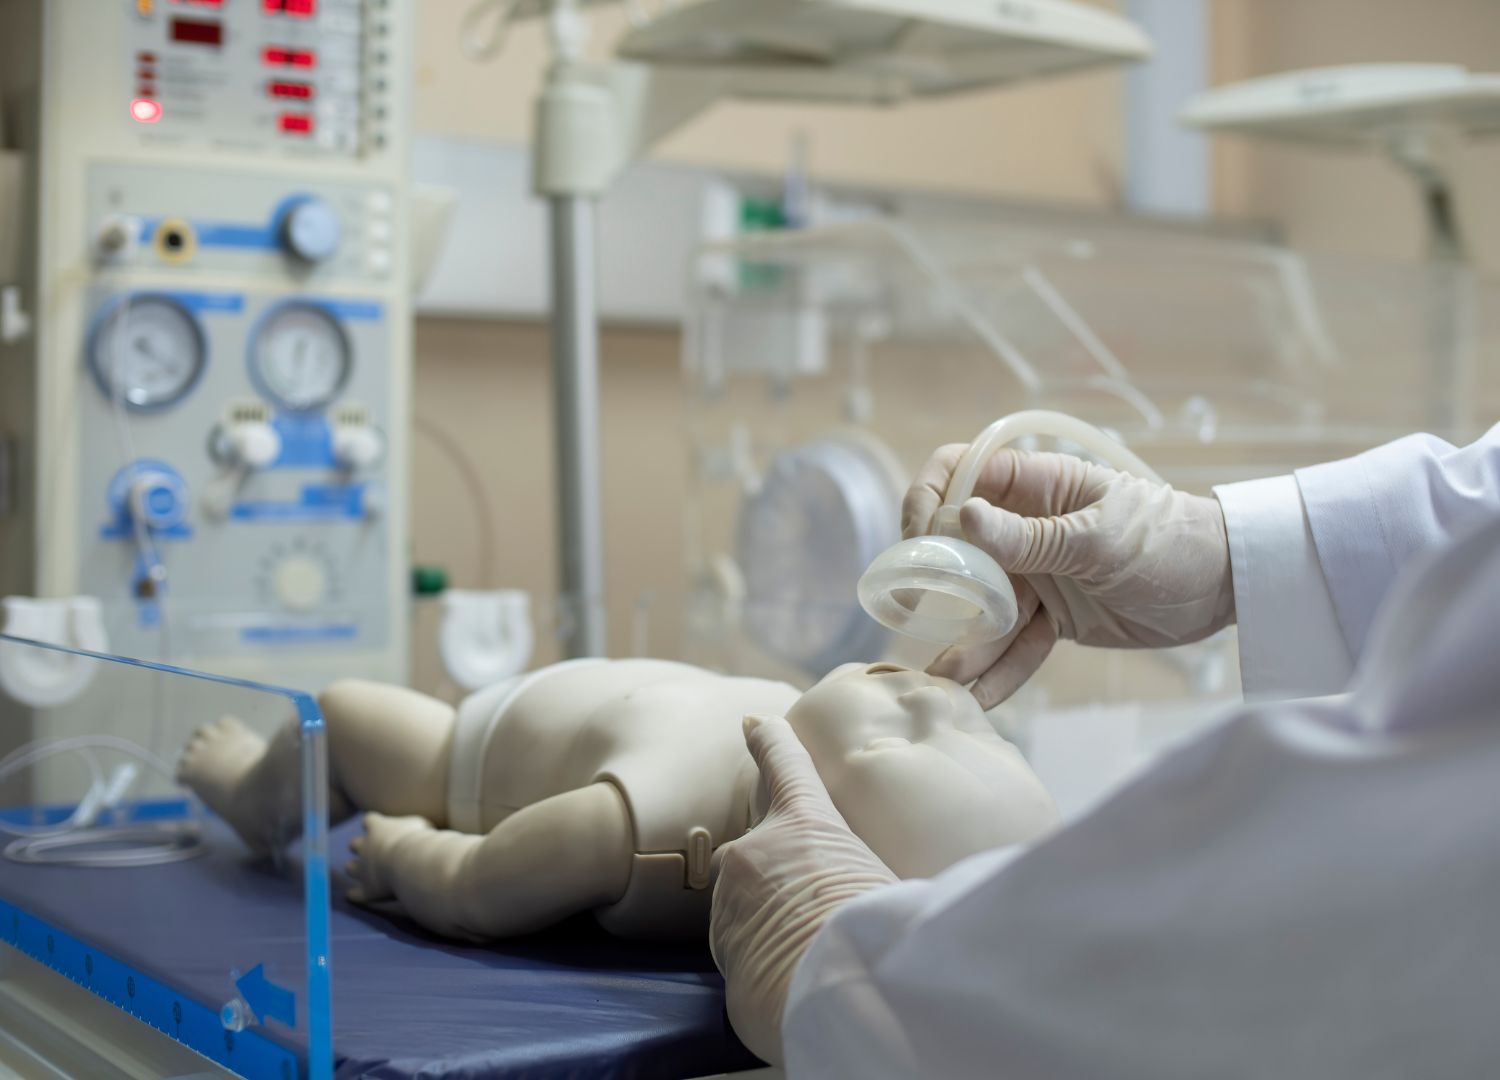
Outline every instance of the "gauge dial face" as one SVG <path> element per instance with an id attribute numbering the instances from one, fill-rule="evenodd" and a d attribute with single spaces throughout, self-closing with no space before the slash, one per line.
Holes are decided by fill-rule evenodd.
<path id="1" fill-rule="evenodd" d="M 304 304 L 292 304 L 277 309 L 261 325 L 251 346 L 251 370 L 263 390 L 278 404 L 293 411 L 309 411 L 325 407 L 343 388 L 351 369 L 351 354 L 347 337 L 341 325 L 322 308 Z"/>
<path id="2" fill-rule="evenodd" d="M 164 297 L 142 297 L 117 305 L 96 329 L 90 348 L 90 363 L 103 392 L 113 399 L 122 399 L 128 406 L 138 409 L 162 408 L 178 401 L 189 392 L 201 374 L 206 361 L 206 347 L 203 335 L 194 317 L 180 304 Z"/>

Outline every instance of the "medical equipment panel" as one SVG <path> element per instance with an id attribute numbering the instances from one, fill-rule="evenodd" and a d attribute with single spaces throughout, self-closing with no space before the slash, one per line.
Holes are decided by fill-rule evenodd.
<path id="1" fill-rule="evenodd" d="M 0 522 L 14 542 L 0 546 L 0 594 L 97 597 L 107 640 L 126 655 L 190 661 L 194 666 L 310 688 L 347 674 L 403 680 L 406 666 L 406 450 L 411 321 L 406 268 L 410 257 L 406 136 L 413 4 L 387 0 L 133 0 L 68 5 L 19 0 L 0 11 L 4 92 L 12 136 L 27 157 L 28 258 L 21 293 L 34 322 L 30 336 L 6 343 L 0 373 L 0 430 L 18 448 L 12 512 Z"/>
<path id="2" fill-rule="evenodd" d="M 259 0 L 252 2 L 197 0 L 136 1 L 122 6 L 135 9 L 124 25 L 123 59 L 116 91 L 131 104 L 121 121 L 152 126 L 147 141 L 166 147 L 193 145 L 252 152 L 272 146 L 302 155 L 357 157 L 366 142 L 384 142 L 387 95 L 395 76 L 388 40 L 389 24 L 374 14 L 384 7 L 361 0 Z"/>

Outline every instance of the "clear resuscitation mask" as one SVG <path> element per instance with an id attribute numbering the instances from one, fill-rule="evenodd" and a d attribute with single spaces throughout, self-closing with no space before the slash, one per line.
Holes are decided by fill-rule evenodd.
<path id="1" fill-rule="evenodd" d="M 943 645 L 971 646 L 1001 639 L 1014 628 L 1019 613 L 1011 580 L 990 555 L 962 538 L 959 510 L 973 495 L 980 471 L 997 450 L 1020 439 L 1041 436 L 1067 440 L 1112 467 L 1160 483 L 1160 477 L 1135 454 L 1091 424 L 1057 411 L 1029 410 L 1008 415 L 986 428 L 967 449 L 956 467 L 929 535 L 912 538 L 890 547 L 870 564 L 857 585 L 861 605 L 874 620 L 905 636 Z"/>

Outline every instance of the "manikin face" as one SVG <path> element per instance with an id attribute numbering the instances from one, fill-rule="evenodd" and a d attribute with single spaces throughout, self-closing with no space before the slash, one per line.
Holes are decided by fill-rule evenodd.
<path id="1" fill-rule="evenodd" d="M 959 684 L 892 664 L 849 664 L 834 670 L 793 705 L 786 717 L 811 756 L 835 804 L 847 823 L 900 878 L 930 876 L 973 853 L 1034 838 L 1057 823 L 1056 805 L 1016 748 L 994 731 L 971 694 Z"/>

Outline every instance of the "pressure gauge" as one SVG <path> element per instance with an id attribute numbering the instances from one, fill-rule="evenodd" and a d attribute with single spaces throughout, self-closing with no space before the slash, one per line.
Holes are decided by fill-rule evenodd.
<path id="1" fill-rule="evenodd" d="M 265 394 L 282 407 L 295 411 L 309 411 L 323 408 L 339 394 L 348 378 L 352 363 L 349 341 L 340 323 L 321 307 L 303 303 L 291 303 L 275 309 L 260 325 L 251 344 L 250 360 L 252 376 Z"/>
<path id="2" fill-rule="evenodd" d="M 206 344 L 202 330 L 191 313 L 178 302 L 162 296 L 142 296 L 119 302 L 95 327 L 89 348 L 90 365 L 103 393 L 113 400 L 123 400 L 129 407 L 142 410 L 164 408 L 182 399 L 194 387 L 206 364 Z"/>

